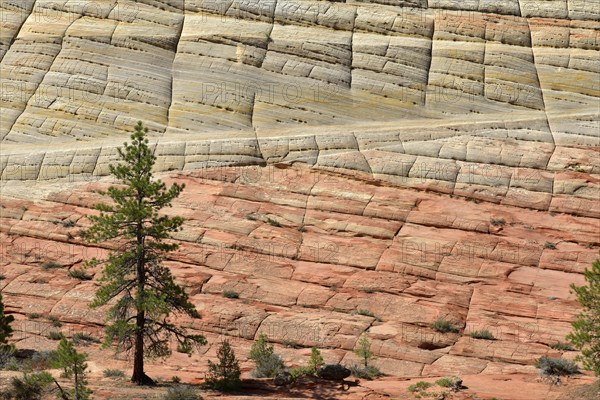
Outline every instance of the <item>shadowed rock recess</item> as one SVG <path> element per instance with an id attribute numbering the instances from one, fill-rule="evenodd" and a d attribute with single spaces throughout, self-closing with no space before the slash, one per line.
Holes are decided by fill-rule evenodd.
<path id="1" fill-rule="evenodd" d="M 354 363 L 352 350 L 361 333 L 370 337 L 377 367 L 394 378 L 535 373 L 534 360 L 542 355 L 574 357 L 575 353 L 549 347 L 563 340 L 579 307 L 568 285 L 584 283 L 582 272 L 598 255 L 600 236 L 600 0 L 351 0 L 334 2 L 295 0 L 101 0 L 91 1 L 2 0 L 0 46 L 1 113 L 0 118 L 0 270 L 5 279 L 0 282 L 7 310 L 18 315 L 16 336 L 22 346 L 55 346 L 43 337 L 51 325 L 26 319 L 29 313 L 53 314 L 71 328 L 101 332 L 104 312 L 87 308 L 96 287 L 93 281 L 78 281 L 67 273 L 108 249 L 87 246 L 79 236 L 95 203 L 104 199 L 96 192 L 112 183 L 107 168 L 139 119 L 146 123 L 157 159 L 156 173 L 168 182 L 186 183 L 186 189 L 168 213 L 186 218 L 185 229 L 176 236 L 182 247 L 168 262 L 203 315 L 190 326 L 209 336 L 207 355 L 195 356 L 187 370 L 200 374 L 222 335 L 230 335 L 246 372 L 253 365 L 244 359 L 252 340 L 264 331 L 275 343 L 289 365 L 304 365 L 313 345 L 322 348 L 327 362 Z M 442 334 L 429 328 L 440 317 L 455 323 L 460 332 Z M 488 328 L 497 340 L 472 339 L 470 332 Z M 237 291 L 239 299 L 223 298 L 224 290 Z M 188 365 L 182 357 L 171 365 Z"/>

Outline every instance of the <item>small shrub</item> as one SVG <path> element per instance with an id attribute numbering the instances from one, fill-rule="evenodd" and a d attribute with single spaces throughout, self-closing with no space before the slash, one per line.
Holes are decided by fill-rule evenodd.
<path id="1" fill-rule="evenodd" d="M 418 383 L 412 384 L 408 387 L 408 390 L 413 393 L 423 391 L 433 386 L 433 384 L 429 382 L 423 381 L 419 381 Z"/>
<path id="2" fill-rule="evenodd" d="M 576 349 L 569 343 L 562 342 L 558 342 L 550 345 L 551 348 L 556 350 L 565 351 L 575 351 Z"/>
<path id="3" fill-rule="evenodd" d="M 274 353 L 274 350 L 272 345 L 268 343 L 268 337 L 264 334 L 260 334 L 256 342 L 252 345 L 249 356 L 255 363 L 256 367 L 254 371 L 252 371 L 252 375 L 257 378 L 262 378 L 266 377 L 273 378 L 279 373 L 285 370 L 285 367 L 283 361 L 280 356 Z"/>
<path id="4" fill-rule="evenodd" d="M 46 270 L 51 269 L 55 269 L 64 267 L 62 265 L 54 261 L 48 261 L 42 264 L 42 268 Z"/>
<path id="5" fill-rule="evenodd" d="M 75 344 L 86 344 L 91 342 L 92 343 L 100 343 L 101 341 L 97 338 L 89 334 L 82 332 L 78 332 L 74 334 L 73 335 L 72 339 Z"/>
<path id="6" fill-rule="evenodd" d="M 283 361 L 280 356 L 276 354 L 273 354 L 268 357 L 263 359 L 256 367 L 252 372 L 251 375 L 256 378 L 263 378 L 268 377 L 273 378 L 279 373 L 285 371 L 285 366 Z"/>
<path id="7" fill-rule="evenodd" d="M 505 220 L 502 218 L 492 218 L 490 221 L 490 223 L 494 226 L 501 226 L 505 225 Z"/>
<path id="8" fill-rule="evenodd" d="M 239 294 L 236 292 L 232 290 L 227 290 L 223 291 L 223 297 L 229 298 L 233 298 L 235 299 L 239 298 Z"/>
<path id="9" fill-rule="evenodd" d="M 286 339 L 282 341 L 282 345 L 287 348 L 292 348 L 297 349 L 302 347 L 297 343 L 297 342 L 293 340 Z"/>
<path id="10" fill-rule="evenodd" d="M 75 221 L 70 220 L 66 220 L 62 222 L 63 227 L 68 228 L 74 227 L 75 225 Z"/>
<path id="11" fill-rule="evenodd" d="M 59 319 L 55 316 L 48 316 L 47 318 L 49 322 L 50 322 L 53 327 L 57 327 L 57 328 L 62 326 L 62 324 Z"/>
<path id="12" fill-rule="evenodd" d="M 27 314 L 27 317 L 30 319 L 37 319 L 41 317 L 41 314 L 34 312 L 35 313 L 31 313 Z"/>
<path id="13" fill-rule="evenodd" d="M 43 370 L 51 368 L 54 361 L 56 359 L 57 353 L 55 350 L 50 350 L 46 351 L 42 351 L 36 352 L 32 355 L 30 360 L 28 360 L 29 367 L 33 370 Z"/>
<path id="14" fill-rule="evenodd" d="M 369 363 L 375 356 L 370 349 L 371 344 L 366 335 L 362 335 L 357 342 L 353 352 L 361 361 L 365 369 L 369 364 Z"/>
<path id="15" fill-rule="evenodd" d="M 311 356 L 309 360 L 308 365 L 307 367 L 310 374 L 315 375 L 322 366 L 325 365 L 324 360 L 320 352 L 316 347 L 312 347 L 311 352 Z"/>
<path id="16" fill-rule="evenodd" d="M 376 378 L 382 376 L 383 374 L 378 368 L 372 365 L 362 366 L 355 365 L 351 365 L 349 368 L 352 373 L 352 375 L 358 378 L 371 380 Z"/>
<path id="17" fill-rule="evenodd" d="M 369 293 L 374 293 L 375 291 L 375 289 L 371 287 L 363 287 L 362 290 L 363 292 L 367 293 L 371 294 Z"/>
<path id="18" fill-rule="evenodd" d="M 41 400 L 47 389 L 54 381 L 54 380 L 51 374 L 47 372 L 41 372 L 37 373 L 26 374 L 21 378 L 13 377 L 10 382 L 9 394 L 16 400 Z"/>
<path id="19" fill-rule="evenodd" d="M 439 379 L 435 382 L 438 385 L 442 387 L 449 388 L 454 391 L 456 391 L 460 390 L 463 386 L 462 387 L 462 382 L 463 382 L 461 378 L 454 376 L 456 377 L 447 377 Z"/>
<path id="20" fill-rule="evenodd" d="M 294 367 L 289 370 L 289 373 L 293 381 L 294 381 L 303 376 L 312 375 L 311 372 L 308 367 Z"/>
<path id="21" fill-rule="evenodd" d="M 579 373 L 579 369 L 577 365 L 572 361 L 561 358 L 552 358 L 545 356 L 543 356 L 537 360 L 535 366 L 540 369 L 542 374 L 547 375 L 559 376 L 564 375 L 571 375 Z"/>
<path id="22" fill-rule="evenodd" d="M 180 377 L 175 375 L 175 376 L 172 377 L 171 380 L 172 383 L 177 383 L 175 384 L 181 383 L 181 379 Z"/>
<path id="23" fill-rule="evenodd" d="M 281 227 L 281 224 L 277 221 L 270 218 L 267 218 L 267 223 L 272 226 L 277 227 Z"/>
<path id="24" fill-rule="evenodd" d="M 168 388 L 166 393 L 161 397 L 161 400 L 198 400 L 199 398 L 194 388 L 190 387 L 191 386 L 176 384 L 178 385 Z"/>
<path id="25" fill-rule="evenodd" d="M 69 271 L 69 275 L 70 277 L 84 281 L 92 280 L 92 276 L 86 273 L 85 270 L 81 269 L 72 269 L 70 270 Z"/>
<path id="26" fill-rule="evenodd" d="M 556 245 L 553 243 L 548 241 L 544 244 L 544 248 L 547 249 L 556 249 Z"/>
<path id="27" fill-rule="evenodd" d="M 217 352 L 218 364 L 208 360 L 209 370 L 206 377 L 206 385 L 210 388 L 220 391 L 231 391 L 239 389 L 241 385 L 240 375 L 241 375 L 239 364 L 229 342 L 226 340 L 221 343 Z"/>
<path id="28" fill-rule="evenodd" d="M 458 333 L 459 329 L 451 322 L 447 320 L 443 319 L 438 319 L 432 323 L 431 328 L 439 332 L 444 333 Z"/>
<path id="29" fill-rule="evenodd" d="M 46 284 L 50 282 L 47 279 L 39 278 L 33 280 L 32 279 L 31 283 L 40 284 Z"/>
<path id="30" fill-rule="evenodd" d="M 61 340 L 63 336 L 63 335 L 61 332 L 57 331 L 50 331 L 47 336 L 49 339 L 54 340 Z"/>
<path id="31" fill-rule="evenodd" d="M 87 362 L 88 357 L 86 353 L 80 353 L 73 347 L 73 342 L 63 337 L 58 346 L 56 352 L 56 357 L 52 366 L 55 368 L 60 368 L 62 372 L 61 376 L 71 381 L 71 387 L 66 389 L 60 389 L 61 394 L 60 398 L 73 398 L 76 400 L 90 400 L 90 394 L 93 392 L 87 387 L 88 381 L 87 377 L 89 373 Z"/>
<path id="32" fill-rule="evenodd" d="M 18 362 L 15 356 L 15 347 L 8 345 L 0 346 L 0 369 L 5 370 L 13 370 L 8 367 L 15 365 L 18 367 Z"/>
<path id="33" fill-rule="evenodd" d="M 582 310 L 577 314 L 575 319 L 572 323 L 572 331 L 565 337 L 581 353 L 577 356 L 576 360 L 581 362 L 583 368 L 592 372 L 595 376 L 600 377 L 600 270 L 600 259 L 596 259 L 590 268 L 585 268 L 584 273 L 585 284 L 581 286 L 571 283 L 570 288 L 576 295 L 578 303 L 582 306 Z"/>
<path id="34" fill-rule="evenodd" d="M 0 281 L 3 280 L 7 279 L 6 278 L 6 276 L 4 274 L 0 273 Z"/>
<path id="35" fill-rule="evenodd" d="M 496 339 L 490 331 L 485 329 L 483 330 L 475 331 L 471 333 L 470 334 L 471 337 L 477 339 L 492 340 L 496 340 Z"/>
<path id="36" fill-rule="evenodd" d="M 246 215 L 246 219 L 253 221 L 255 221 L 259 218 L 258 217 L 255 213 L 251 213 Z"/>
<path id="37" fill-rule="evenodd" d="M 188 341 L 183 340 L 185 341 L 178 342 L 177 346 L 176 351 L 180 353 L 187 354 L 190 358 L 193 351 L 193 345 Z"/>
<path id="38" fill-rule="evenodd" d="M 363 309 L 359 310 L 355 313 L 357 314 L 374 318 L 378 321 L 381 322 L 381 319 L 372 312 L 369 310 L 361 310 Z"/>
<path id="39" fill-rule="evenodd" d="M 362 335 L 359 339 L 353 352 L 361 361 L 362 365 L 360 366 L 354 365 L 348 368 L 355 377 L 366 379 L 371 379 L 383 375 L 378 368 L 370 364 L 371 360 L 376 357 L 370 349 L 371 344 L 366 335 Z"/>
<path id="40" fill-rule="evenodd" d="M 121 379 L 125 378 L 125 372 L 119 369 L 104 369 L 103 372 L 103 376 L 107 378 L 117 379 Z"/>
<path id="41" fill-rule="evenodd" d="M 18 371 L 22 370 L 22 365 L 18 360 L 17 358 L 12 358 L 6 363 L 2 369 L 6 370 L 7 371 Z"/>

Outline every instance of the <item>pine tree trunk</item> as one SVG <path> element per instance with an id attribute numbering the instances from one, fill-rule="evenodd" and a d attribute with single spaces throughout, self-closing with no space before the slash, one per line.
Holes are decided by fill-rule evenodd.
<path id="1" fill-rule="evenodd" d="M 145 317 L 143 312 L 138 312 L 136 320 L 136 325 L 137 329 L 135 338 L 134 357 L 134 362 L 133 373 L 131 381 L 139 385 L 146 384 L 146 379 L 149 379 L 144 372 L 144 356 L 143 352 L 144 348 L 143 336 L 144 320 Z"/>
<path id="2" fill-rule="evenodd" d="M 80 400 L 79 392 L 79 388 L 78 375 L 77 371 L 75 371 L 74 376 L 75 387 L 74 388 L 74 400 Z"/>
<path id="3" fill-rule="evenodd" d="M 143 310 L 143 294 L 145 287 L 145 257 L 144 238 L 142 234 L 142 224 L 138 223 L 136 239 L 138 250 L 136 271 L 137 279 L 137 305 L 136 327 L 134 351 L 134 366 L 131 381 L 139 385 L 153 385 L 155 382 L 144 373 L 144 341 L 145 313 Z M 141 208 L 141 196 L 138 192 L 138 204 Z"/>

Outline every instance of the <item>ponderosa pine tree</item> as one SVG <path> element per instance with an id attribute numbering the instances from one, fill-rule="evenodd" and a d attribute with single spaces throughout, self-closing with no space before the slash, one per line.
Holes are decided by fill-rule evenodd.
<path id="1" fill-rule="evenodd" d="M 174 232 L 180 230 L 183 220 L 180 216 L 169 217 L 160 213 L 163 208 L 170 207 L 172 202 L 184 190 L 184 185 L 174 184 L 168 188 L 161 180 L 154 180 L 152 170 L 156 159 L 148 144 L 147 131 L 139 121 L 131 138 L 131 144 L 125 143 L 123 148 L 117 149 L 122 163 L 109 166 L 111 174 L 123 185 L 110 187 L 106 193 L 112 200 L 112 204 L 100 204 L 95 207 L 101 214 L 89 217 L 93 225 L 85 232 L 85 236 L 92 244 L 111 240 L 119 246 L 118 250 L 111 251 L 107 259 L 102 260 L 92 259 L 88 265 L 104 264 L 101 280 L 102 285 L 97 291 L 92 307 L 102 306 L 116 298 L 116 303 L 109 308 L 105 345 L 117 344 L 117 351 L 133 352 L 134 360 L 132 382 L 139 384 L 151 384 L 155 382 L 144 373 L 144 356 L 161 357 L 171 354 L 169 340 L 174 336 L 180 348 L 190 352 L 197 346 L 207 344 L 203 335 L 191 334 L 168 320 L 172 314 L 183 314 L 199 319 L 199 314 L 182 287 L 176 284 L 170 270 L 162 264 L 166 254 L 177 249 L 177 244 L 164 242 Z"/>
<path id="2" fill-rule="evenodd" d="M 374 358 L 374 353 L 370 350 L 371 344 L 366 335 L 362 335 L 359 339 L 356 347 L 354 350 L 354 354 L 360 359 L 363 364 L 365 369 L 368 368 L 370 360 Z"/>
<path id="3" fill-rule="evenodd" d="M 55 359 L 53 362 L 53 366 L 64 370 L 62 376 L 69 379 L 73 379 L 73 389 L 69 390 L 65 390 L 55 381 L 61 393 L 62 399 L 83 400 L 89 400 L 91 392 L 88 388 L 86 375 L 87 369 L 87 354 L 77 352 L 71 341 L 63 337 L 58 346 Z"/>
<path id="4" fill-rule="evenodd" d="M 240 375 L 241 375 L 239 364 L 236 358 L 232 348 L 228 340 L 224 340 L 219 347 L 217 353 L 218 362 L 214 363 L 208 360 L 209 370 L 206 376 L 206 385 L 210 388 L 221 391 L 231 391 L 239 389 L 241 385 Z"/>
<path id="5" fill-rule="evenodd" d="M 581 286 L 571 285 L 572 290 L 576 293 L 578 300 L 583 307 L 583 311 L 580 313 L 572 324 L 574 330 L 567 336 L 567 340 L 574 344 L 577 349 L 581 351 L 581 356 L 577 358 L 582 362 L 584 368 L 588 370 L 593 371 L 596 376 L 600 376 L 600 259 L 597 259 L 593 264 L 591 269 L 586 268 L 584 272 L 585 279 L 589 285 Z"/>

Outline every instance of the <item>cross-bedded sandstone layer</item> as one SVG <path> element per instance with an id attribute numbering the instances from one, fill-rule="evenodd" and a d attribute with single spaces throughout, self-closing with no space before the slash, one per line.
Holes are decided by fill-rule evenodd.
<path id="1" fill-rule="evenodd" d="M 88 142 L 100 149 L 106 140 L 120 137 L 142 118 L 158 136 L 202 140 L 241 137 L 258 142 L 263 138 L 298 136 L 305 132 L 336 133 L 347 131 L 357 123 L 366 134 L 371 123 L 391 122 L 395 127 L 410 123 L 420 127 L 455 119 L 498 123 L 522 121 L 526 136 L 536 136 L 527 129 L 542 124 L 546 134 L 536 140 L 555 145 L 597 145 L 599 84 L 598 73 L 600 3 L 596 0 L 520 1 L 354 1 L 340 2 L 293 0 L 150 0 L 142 1 L 102 0 L 20 1 L 8 0 L 2 3 L 3 34 L 1 38 L 2 124 L 0 134 L 5 155 L 27 143 L 38 144 Z M 226 160 L 238 162 L 243 154 L 231 154 Z"/>

